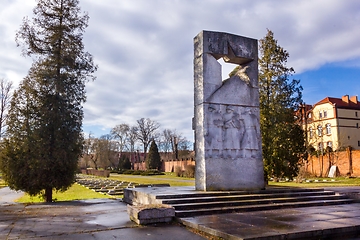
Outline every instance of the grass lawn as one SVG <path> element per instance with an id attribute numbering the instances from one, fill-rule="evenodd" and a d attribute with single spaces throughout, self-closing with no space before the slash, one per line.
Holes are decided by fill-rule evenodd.
<path id="1" fill-rule="evenodd" d="M 2 173 L 0 173 L 0 188 L 2 188 L 6 186 L 6 185 L 3 179 L 2 178 Z"/>
<path id="2" fill-rule="evenodd" d="M 0 188 L 2 188 L 6 186 L 5 182 L 0 178 Z"/>
<path id="3" fill-rule="evenodd" d="M 135 182 L 143 184 L 160 183 L 168 183 L 172 186 L 194 186 L 195 178 L 188 178 L 178 177 L 173 173 L 165 173 L 165 175 L 147 176 L 132 175 L 120 174 L 111 174 L 110 178 L 116 180 L 120 180 L 124 181 Z M 300 187 L 304 188 L 327 187 L 333 187 L 356 186 L 360 186 L 360 178 L 356 177 L 354 178 L 340 177 L 335 178 L 308 178 L 311 182 L 305 182 L 300 183 L 292 182 L 275 182 L 269 181 L 269 186 L 280 187 Z"/>
<path id="4" fill-rule="evenodd" d="M 172 186 L 194 186 L 194 178 L 184 178 L 176 177 L 174 173 L 166 173 L 166 175 L 147 176 L 129 175 L 118 175 L 116 174 L 111 176 L 110 179 L 140 183 L 141 184 L 153 184 L 168 183 Z M 99 198 L 113 198 L 111 196 L 99 193 L 82 186 L 78 184 L 73 184 L 67 191 L 63 192 L 53 192 L 53 197 L 54 201 L 66 201 L 79 200 Z M 33 203 L 44 202 L 40 195 L 32 197 L 26 194 L 24 196 L 17 200 L 17 202 L 24 203 Z M 118 196 L 119 199 L 123 196 Z"/>
<path id="5" fill-rule="evenodd" d="M 178 177 L 173 173 L 166 173 L 165 175 L 147 176 L 132 175 L 118 174 L 111 174 L 110 179 L 132 182 L 143 184 L 155 184 L 168 183 L 172 186 L 194 186 L 194 178 L 188 178 Z M 360 178 L 351 178 L 339 177 L 334 179 L 335 181 L 329 178 L 310 178 L 311 182 L 295 183 L 297 182 L 269 182 L 269 187 L 300 187 L 304 188 L 325 187 L 333 187 L 356 186 L 360 186 Z M 67 201 L 88 199 L 101 198 L 112 198 L 110 196 L 95 192 L 80 185 L 74 183 L 67 191 L 63 192 L 54 192 L 53 197 L 55 201 Z M 39 196 L 31 197 L 26 194 L 21 198 L 16 201 L 18 202 L 25 203 L 29 203 L 44 202 Z M 0 179 L 0 187 L 4 184 Z"/>
<path id="6" fill-rule="evenodd" d="M 82 200 L 88 199 L 103 198 L 112 198 L 112 197 L 90 190 L 85 187 L 78 184 L 73 184 L 67 191 L 63 192 L 53 192 L 53 197 L 54 201 L 63 201 Z M 24 195 L 24 196 L 17 200 L 17 202 L 24 203 L 31 203 L 44 202 L 42 198 L 40 196 L 36 196 L 32 197 L 27 194 Z"/>
<path id="7" fill-rule="evenodd" d="M 138 175 L 116 174 L 112 174 L 110 175 L 110 179 L 116 180 L 123 181 L 133 182 L 141 184 L 171 184 L 169 185 L 173 187 L 180 186 L 194 186 L 195 182 L 194 178 L 190 178 L 178 177 L 173 173 L 165 173 L 165 175 L 143 176 Z"/>
<path id="8" fill-rule="evenodd" d="M 339 177 L 335 178 L 312 178 L 306 179 L 312 181 L 310 182 L 304 182 L 300 183 L 292 182 L 270 182 L 269 180 L 269 186 L 284 187 L 300 187 L 305 188 L 326 187 L 335 187 L 356 186 L 360 186 L 360 178 L 354 178 Z"/>
<path id="9" fill-rule="evenodd" d="M 139 183 L 143 184 L 162 183 L 168 183 L 172 186 L 194 186 L 195 178 L 188 178 L 176 177 L 175 173 L 165 173 L 165 175 L 147 176 L 130 175 L 122 174 L 112 174 L 109 178 L 116 180 L 120 180 Z M 354 178 L 339 177 L 335 178 L 309 178 L 310 182 L 305 182 L 300 183 L 292 182 L 275 182 L 269 181 L 269 186 L 280 187 L 299 187 L 306 188 L 329 187 L 335 187 L 356 186 L 360 186 L 360 178 Z"/>

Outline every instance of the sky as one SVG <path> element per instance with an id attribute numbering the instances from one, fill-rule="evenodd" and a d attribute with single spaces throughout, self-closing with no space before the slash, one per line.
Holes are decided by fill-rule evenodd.
<path id="1" fill-rule="evenodd" d="M 110 133 L 111 128 L 123 123 L 136 126 L 136 119 L 148 118 L 159 123 L 161 130 L 168 129 L 175 130 L 193 142 L 191 122 L 193 115 L 194 82 L 193 75 L 193 38 L 203 30 L 226 32 L 251 38 L 262 39 L 270 28 L 278 44 L 289 52 L 287 66 L 295 69 L 296 73 L 292 78 L 299 79 L 303 89 L 303 100 L 308 104 L 314 104 L 326 97 L 354 96 L 360 94 L 360 85 L 358 81 L 360 74 L 360 0 L 278 0 L 274 1 L 256 0 L 93 0 L 80 0 L 81 10 L 89 14 L 89 25 L 84 35 L 85 50 L 93 55 L 94 61 L 99 67 L 96 73 L 97 80 L 87 83 L 87 101 L 84 105 L 84 114 L 83 129 L 86 134 L 90 132 L 96 137 Z M 36 0 L 0 0 L 0 77 L 13 82 L 16 88 L 27 74 L 32 62 L 31 58 L 21 56 L 21 48 L 16 46 L 15 35 L 25 16 L 33 17 L 32 10 L 36 4 Z M 222 62 L 224 79 L 235 66 Z"/>

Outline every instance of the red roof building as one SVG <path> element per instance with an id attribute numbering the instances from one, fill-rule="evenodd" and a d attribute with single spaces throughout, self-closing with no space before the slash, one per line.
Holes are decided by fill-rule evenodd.
<path id="1" fill-rule="evenodd" d="M 328 147 L 335 150 L 350 146 L 354 149 L 360 149 L 360 103 L 358 100 L 357 96 L 350 97 L 346 95 L 341 98 L 327 97 L 312 106 L 311 108 L 307 107 L 303 108 L 305 113 L 303 115 L 302 123 L 307 132 L 307 140 L 308 146 L 312 146 L 318 150 L 324 150 Z"/>

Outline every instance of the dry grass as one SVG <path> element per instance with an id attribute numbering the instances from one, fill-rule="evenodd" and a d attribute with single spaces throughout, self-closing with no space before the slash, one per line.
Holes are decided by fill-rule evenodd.
<path id="1" fill-rule="evenodd" d="M 309 181 L 310 182 L 304 181 L 298 183 L 294 181 L 295 182 L 273 182 L 269 181 L 269 186 L 284 187 L 314 188 L 321 187 L 335 187 L 356 186 L 360 186 L 360 178 L 359 178 L 358 178 L 336 177 L 338 178 L 311 178 L 305 179 Z"/>

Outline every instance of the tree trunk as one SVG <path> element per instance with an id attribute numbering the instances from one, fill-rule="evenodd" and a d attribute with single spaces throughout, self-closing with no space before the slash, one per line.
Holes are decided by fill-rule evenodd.
<path id="1" fill-rule="evenodd" d="M 330 172 L 331 166 L 333 165 L 331 159 L 331 154 L 329 151 L 327 156 L 328 158 L 328 166 L 325 177 L 327 177 Z"/>
<path id="2" fill-rule="evenodd" d="M 346 149 L 347 155 L 349 162 L 349 173 L 348 171 L 349 176 L 351 176 L 353 172 L 352 161 L 352 153 L 351 149 L 352 151 L 351 147 L 347 147 Z"/>
<path id="3" fill-rule="evenodd" d="M 318 156 L 319 168 L 319 177 L 322 177 L 323 167 L 322 161 L 323 163 L 322 155 L 320 156 Z"/>
<path id="4" fill-rule="evenodd" d="M 52 202 L 52 189 L 51 187 L 47 187 L 45 190 L 45 199 L 47 203 Z"/>

